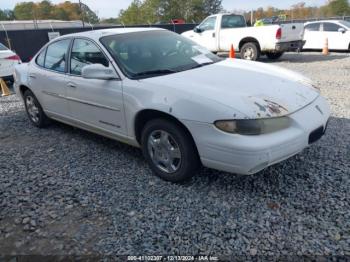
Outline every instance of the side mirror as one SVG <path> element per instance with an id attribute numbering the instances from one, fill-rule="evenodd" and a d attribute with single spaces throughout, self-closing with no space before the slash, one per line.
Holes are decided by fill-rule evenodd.
<path id="1" fill-rule="evenodd" d="M 92 65 L 88 65 L 82 68 L 82 77 L 87 79 L 91 79 L 108 80 L 118 79 L 118 77 L 116 73 L 113 69 L 106 67 L 100 64 L 90 64 Z"/>
<path id="2" fill-rule="evenodd" d="M 339 32 L 343 33 L 343 34 L 347 31 L 343 28 L 339 28 L 338 31 Z"/>
<path id="3" fill-rule="evenodd" d="M 196 26 L 193 31 L 196 33 L 200 33 L 203 31 L 197 26 Z"/>

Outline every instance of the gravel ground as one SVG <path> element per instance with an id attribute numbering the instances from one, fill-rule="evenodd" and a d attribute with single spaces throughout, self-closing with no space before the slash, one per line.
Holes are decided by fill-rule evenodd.
<path id="1" fill-rule="evenodd" d="M 14 96 L 0 98 L 0 254 L 14 255 L 27 254 L 55 255 L 72 254 L 76 255 L 97 254 L 149 255 L 170 254 L 194 255 L 201 254 L 246 256 L 321 255 L 350 255 L 350 72 L 350 56 L 346 54 L 334 54 L 324 57 L 316 53 L 288 54 L 274 64 L 298 71 L 312 78 L 319 86 L 332 105 L 333 113 L 327 134 L 318 142 L 295 157 L 269 168 L 254 176 L 238 176 L 203 168 L 197 176 L 186 184 L 178 185 L 165 182 L 152 175 L 139 150 L 99 136 L 55 122 L 48 129 L 37 129 L 31 125 L 19 100 Z"/>

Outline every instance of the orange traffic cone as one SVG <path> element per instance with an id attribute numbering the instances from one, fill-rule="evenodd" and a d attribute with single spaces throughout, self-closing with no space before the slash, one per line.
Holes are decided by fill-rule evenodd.
<path id="1" fill-rule="evenodd" d="M 0 82 L 2 94 L 2 97 L 7 96 L 9 96 L 11 94 L 10 91 L 7 86 L 5 82 L 2 78 L 0 78 Z"/>
<path id="2" fill-rule="evenodd" d="M 322 53 L 324 55 L 329 55 L 328 41 L 328 37 L 326 37 L 325 40 L 324 47 Z"/>
<path id="3" fill-rule="evenodd" d="M 229 58 L 233 58 L 231 59 L 235 58 L 235 50 L 232 43 L 231 46 L 229 54 Z"/>

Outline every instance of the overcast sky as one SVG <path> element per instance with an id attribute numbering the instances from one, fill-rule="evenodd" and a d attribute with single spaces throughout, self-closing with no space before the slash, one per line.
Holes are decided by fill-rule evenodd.
<path id="1" fill-rule="evenodd" d="M 290 6 L 296 3 L 301 2 L 301 0 L 223 0 L 223 5 L 226 10 L 246 10 L 254 8 L 272 6 L 278 8 L 285 8 Z M 86 4 L 101 17 L 105 18 L 108 17 L 116 17 L 119 13 L 120 9 L 124 9 L 128 7 L 128 6 L 132 0 L 82 0 Z M 16 3 L 25 1 L 23 0 L 1 0 L 0 9 L 13 9 Z M 316 6 L 324 4 L 327 0 L 302 0 L 308 5 L 312 6 Z M 53 0 L 50 2 L 56 3 L 63 2 L 62 0 Z M 70 0 L 73 2 L 78 2 L 78 0 Z"/>

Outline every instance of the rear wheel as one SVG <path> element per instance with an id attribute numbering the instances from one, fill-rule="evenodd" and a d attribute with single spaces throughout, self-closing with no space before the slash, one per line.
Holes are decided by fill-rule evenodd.
<path id="1" fill-rule="evenodd" d="M 284 53 L 285 52 L 270 52 L 266 53 L 266 56 L 270 59 L 275 60 L 280 58 Z"/>
<path id="2" fill-rule="evenodd" d="M 40 128 L 47 126 L 49 122 L 49 119 L 44 112 L 40 104 L 34 94 L 30 90 L 26 90 L 23 95 L 25 106 L 26 111 L 29 118 L 32 123 L 36 126 Z"/>
<path id="3" fill-rule="evenodd" d="M 242 59 L 255 61 L 259 59 L 260 55 L 260 51 L 256 43 L 252 42 L 248 42 L 250 43 L 245 43 L 242 47 L 240 53 L 241 53 L 241 57 Z"/>
<path id="4" fill-rule="evenodd" d="M 164 119 L 154 119 L 146 124 L 142 132 L 142 137 L 141 141 L 142 149 L 144 155 L 153 172 L 162 179 L 173 182 L 180 182 L 188 179 L 195 175 L 200 163 L 197 151 L 194 142 L 188 133 L 179 125 L 171 121 Z"/>

